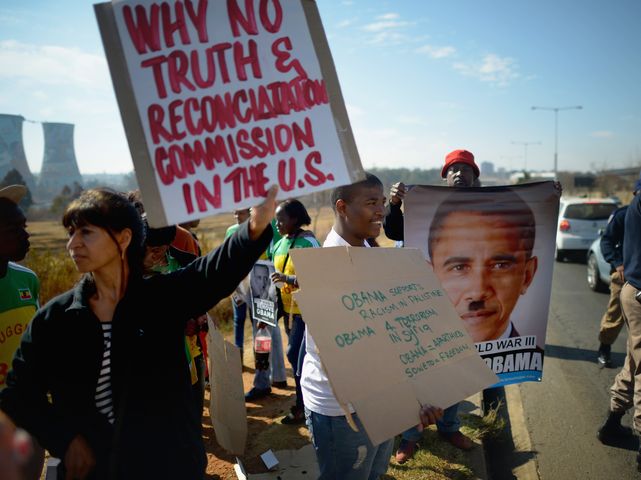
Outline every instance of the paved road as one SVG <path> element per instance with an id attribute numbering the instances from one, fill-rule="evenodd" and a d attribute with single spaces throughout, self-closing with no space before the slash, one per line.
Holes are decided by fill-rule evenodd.
<path id="1" fill-rule="evenodd" d="M 617 448 L 603 446 L 595 437 L 596 430 L 605 417 L 609 402 L 608 390 L 623 361 L 627 336 L 624 329 L 612 348 L 615 368 L 600 370 L 595 363 L 599 320 L 607 305 L 608 295 L 591 292 L 585 282 L 585 265 L 569 263 L 556 263 L 552 291 L 552 300 L 549 318 L 543 379 L 541 383 L 529 383 L 520 385 L 524 410 L 540 474 L 542 480 L 572 480 L 641 479 L 641 475 L 636 470 L 636 444 L 632 442 Z M 624 417 L 624 424 L 630 425 L 630 413 Z"/>

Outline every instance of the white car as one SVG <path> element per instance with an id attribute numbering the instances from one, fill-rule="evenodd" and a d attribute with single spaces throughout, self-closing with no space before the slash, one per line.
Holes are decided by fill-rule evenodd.
<path id="1" fill-rule="evenodd" d="M 561 198 L 556 241 L 556 247 L 555 260 L 560 261 L 566 258 L 571 258 L 582 261 L 586 261 L 586 253 L 591 245 L 599 236 L 599 230 L 606 227 L 608 218 L 618 205 L 615 200 L 608 198 L 591 199 L 583 198 Z"/>

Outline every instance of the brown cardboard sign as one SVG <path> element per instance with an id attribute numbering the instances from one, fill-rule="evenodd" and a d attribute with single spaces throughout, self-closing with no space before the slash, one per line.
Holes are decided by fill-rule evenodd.
<path id="1" fill-rule="evenodd" d="M 479 357 L 469 336 L 440 284 L 417 249 L 401 249 L 337 247 L 317 249 L 295 249 L 290 253 L 295 264 L 301 290 L 295 294 L 307 326 L 318 348 L 320 357 L 337 399 L 343 405 L 351 404 L 359 416 L 371 441 L 378 444 L 419 423 L 419 407 L 426 404 L 445 408 L 496 382 L 497 378 Z M 327 282 L 328 272 L 333 272 L 332 281 Z"/>
<path id="2" fill-rule="evenodd" d="M 209 324 L 208 343 L 210 380 L 211 390 L 210 415 L 218 443 L 229 452 L 240 455 L 244 452 L 247 435 L 247 417 L 242 380 L 242 367 L 239 350 L 236 346 L 225 340 L 210 320 Z"/>
<path id="3" fill-rule="evenodd" d="M 313 0 L 178 0 L 174 2 L 151 0 L 115 0 L 94 6 L 113 82 L 141 190 L 152 226 L 178 223 L 253 205 L 264 195 L 271 184 L 279 184 L 281 198 L 294 197 L 358 181 L 364 176 L 331 56 L 316 4 Z"/>

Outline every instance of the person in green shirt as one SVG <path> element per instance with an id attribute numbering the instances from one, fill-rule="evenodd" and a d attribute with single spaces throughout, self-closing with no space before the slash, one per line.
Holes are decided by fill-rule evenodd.
<path id="1" fill-rule="evenodd" d="M 0 391 L 5 388 L 7 376 L 15 352 L 19 346 L 22 335 L 39 307 L 38 301 L 40 285 L 37 277 L 33 271 L 16 263 L 24 259 L 30 247 L 29 234 L 26 229 L 26 217 L 18 204 L 28 189 L 22 185 L 12 185 L 0 189 Z M 40 478 L 44 460 L 44 450 L 33 440 L 33 454 L 23 467 L 21 478 L 29 480 Z"/>
<path id="2" fill-rule="evenodd" d="M 293 371 L 296 387 L 296 404 L 290 408 L 290 413 L 280 421 L 285 424 L 299 424 L 305 422 L 304 408 L 301 388 L 299 367 L 305 354 L 304 341 L 305 325 L 299 308 L 292 295 L 298 288 L 295 269 L 289 254 L 290 250 L 296 248 L 315 248 L 321 246 L 312 232 L 301 228 L 311 223 L 311 219 L 303 204 L 297 200 L 293 199 L 282 202 L 276 209 L 276 218 L 278 231 L 283 237 L 275 244 L 272 256 L 276 272 L 272 275 L 271 280 L 278 286 L 282 303 L 285 324 L 289 337 L 287 357 Z"/>

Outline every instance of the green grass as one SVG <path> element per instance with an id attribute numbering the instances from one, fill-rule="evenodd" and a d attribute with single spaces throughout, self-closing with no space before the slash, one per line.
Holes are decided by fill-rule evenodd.
<path id="1" fill-rule="evenodd" d="M 393 458 L 387 473 L 383 478 L 387 480 L 443 480 L 447 479 L 462 480 L 478 478 L 471 466 L 474 451 L 466 452 L 457 449 L 441 439 L 433 425 L 424 431 L 422 439 L 419 443 L 421 447 L 412 459 L 402 465 L 397 464 Z M 461 431 L 474 440 L 478 441 L 495 436 L 505 427 L 505 421 L 499 417 L 497 408 L 490 411 L 483 417 L 471 414 L 459 414 L 463 425 Z M 396 439 L 394 453 L 398 446 L 399 438 Z"/>

